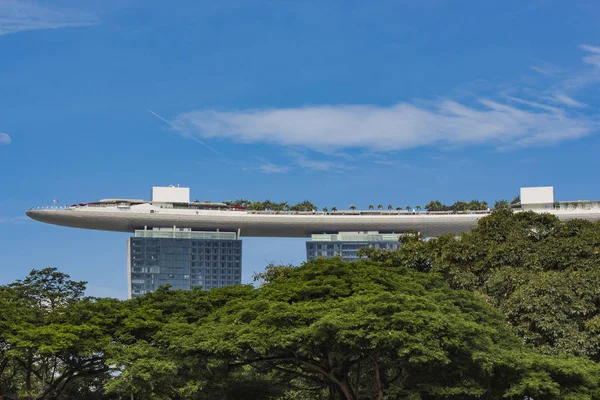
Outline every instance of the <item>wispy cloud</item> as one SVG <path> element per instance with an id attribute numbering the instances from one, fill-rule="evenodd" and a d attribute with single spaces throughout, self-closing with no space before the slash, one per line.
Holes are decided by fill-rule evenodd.
<path id="1" fill-rule="evenodd" d="M 315 159 L 314 158 L 310 158 L 303 154 L 299 153 L 291 153 L 292 161 L 293 159 L 294 164 L 301 168 L 306 169 L 317 171 L 334 171 L 349 170 L 353 168 L 344 163 L 336 161 Z"/>
<path id="2" fill-rule="evenodd" d="M 553 100 L 568 106 L 575 107 L 584 107 L 587 105 L 574 99 L 564 94 L 559 93 L 555 93 L 553 96 Z"/>
<path id="3" fill-rule="evenodd" d="M 5 35 L 24 31 L 44 29 L 53 29 L 71 27 L 82 27 L 95 25 L 100 22 L 97 16 L 89 13 L 48 7 L 39 2 L 23 0 L 0 0 L 0 35 Z"/>
<path id="4" fill-rule="evenodd" d="M 0 133 L 0 145 L 7 145 L 11 143 L 11 138 L 8 134 L 1 132 Z"/>
<path id="5" fill-rule="evenodd" d="M 261 158 L 257 158 L 260 164 L 248 166 L 243 167 L 244 170 L 251 171 L 257 171 L 261 173 L 268 174 L 276 174 L 285 173 L 290 171 L 291 167 L 282 165 L 278 165 L 271 162 L 267 160 Z"/>
<path id="6" fill-rule="evenodd" d="M 584 62 L 598 68 L 600 68 L 600 47 L 585 45 L 580 45 L 579 48 L 587 52 L 592 53 L 583 58 Z"/>
<path id="7" fill-rule="evenodd" d="M 475 145 L 486 145 L 502 149 L 520 147 L 549 145 L 590 135 L 599 129 L 598 117 L 578 111 L 586 105 L 575 98 L 567 88 L 557 84 L 552 91 L 546 88 L 520 90 L 523 96 L 475 95 L 469 99 L 448 97 L 426 102 L 417 100 L 389 105 L 322 105 L 291 108 L 274 108 L 225 111 L 213 110 L 199 110 L 179 114 L 172 121 L 172 126 L 182 135 L 208 140 L 216 138 L 243 143 L 270 143 L 292 148 L 303 148 L 325 153 L 353 149 L 381 152 L 395 151 L 424 146 L 451 148 Z M 590 57 L 600 56 L 600 48 L 585 45 L 580 48 L 588 53 L 581 59 L 593 68 L 592 73 L 600 73 L 600 60 L 598 66 Z M 313 161 L 300 158 L 294 160 L 299 167 L 329 169 L 335 167 L 328 161 Z"/>
<path id="8" fill-rule="evenodd" d="M 539 59 L 534 59 L 535 64 L 529 68 L 545 76 L 555 76 L 560 74 L 565 71 L 561 68 L 553 64 Z"/>
<path id="9" fill-rule="evenodd" d="M 586 53 L 581 59 L 587 68 L 579 70 L 575 72 L 565 79 L 560 84 L 566 91 L 578 91 L 600 82 L 600 47 L 583 44 L 578 46 L 578 48 Z"/>
<path id="10" fill-rule="evenodd" d="M 596 127 L 596 123 L 588 118 L 570 116 L 563 110 L 554 111 L 525 109 L 484 98 L 478 98 L 478 107 L 465 105 L 452 100 L 445 100 L 435 103 L 429 109 L 408 103 L 401 103 L 390 106 L 359 105 L 317 106 L 289 109 L 273 109 L 224 112 L 214 111 L 198 111 L 178 115 L 174 122 L 179 131 L 191 132 L 205 139 L 224 138 L 244 142 L 268 142 L 286 146 L 300 146 L 319 151 L 326 149 L 365 148 L 378 151 L 400 150 L 429 145 L 456 145 L 493 144 L 504 146 L 542 145 L 589 135 Z"/>
<path id="11" fill-rule="evenodd" d="M 600 54 L 600 47 L 583 44 L 578 46 L 581 49 L 588 52 L 596 53 Z"/>

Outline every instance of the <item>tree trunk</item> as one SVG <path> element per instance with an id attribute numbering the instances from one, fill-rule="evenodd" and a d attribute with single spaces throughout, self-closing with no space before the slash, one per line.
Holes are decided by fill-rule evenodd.
<path id="1" fill-rule="evenodd" d="M 329 400 L 335 400 L 336 396 L 335 397 L 336 393 L 335 386 L 332 384 L 330 384 L 328 388 L 329 392 Z"/>
<path id="2" fill-rule="evenodd" d="M 345 397 L 345 399 L 350 400 L 354 400 L 356 399 L 356 395 L 353 390 L 348 380 L 348 376 L 346 373 L 345 376 L 336 378 L 336 384 L 338 388 L 339 393 Z"/>
<path id="3" fill-rule="evenodd" d="M 377 392 L 378 396 L 378 400 L 384 400 L 384 396 L 383 387 L 379 362 L 376 358 L 371 355 L 369 355 L 374 364 L 375 369 L 376 381 Z"/>
<path id="4" fill-rule="evenodd" d="M 27 362 L 26 369 L 26 383 L 25 381 L 26 390 L 28 394 L 26 398 L 27 399 L 32 399 L 32 397 L 30 393 L 32 389 L 31 381 L 32 369 L 32 357 L 33 359 L 31 352 L 28 352 Z"/>
<path id="5" fill-rule="evenodd" d="M 350 392 L 346 386 L 347 385 L 336 385 L 337 387 L 338 392 L 341 398 L 345 399 L 346 400 L 354 400 Z"/>
<path id="6" fill-rule="evenodd" d="M 355 393 L 358 395 L 360 392 L 360 382 L 361 366 L 361 362 L 360 360 L 357 364 L 356 378 L 355 389 Z"/>

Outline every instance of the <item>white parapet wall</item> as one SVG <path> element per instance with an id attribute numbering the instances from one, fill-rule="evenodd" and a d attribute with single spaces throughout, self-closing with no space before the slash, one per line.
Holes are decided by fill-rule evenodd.
<path id="1" fill-rule="evenodd" d="M 188 203 L 190 199 L 190 189 L 185 187 L 167 186 L 169 187 L 152 187 L 152 202 L 171 203 Z"/>
<path id="2" fill-rule="evenodd" d="M 528 187 L 520 188 L 520 199 L 522 205 L 549 204 L 554 204 L 554 189 L 551 185 L 546 187 Z"/>

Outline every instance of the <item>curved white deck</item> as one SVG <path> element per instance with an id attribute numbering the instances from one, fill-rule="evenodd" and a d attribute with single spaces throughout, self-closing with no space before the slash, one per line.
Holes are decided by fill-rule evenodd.
<path id="1" fill-rule="evenodd" d="M 79 208 L 28 210 L 26 214 L 31 218 L 41 222 L 70 227 L 111 231 L 130 232 L 139 229 L 158 227 L 166 228 L 175 226 L 194 230 L 215 231 L 240 231 L 242 236 L 261 237 L 309 237 L 313 234 L 352 231 L 404 232 L 410 229 L 416 230 L 429 237 L 437 236 L 448 233 L 459 233 L 469 231 L 484 214 L 444 214 L 438 215 L 423 213 L 388 215 L 346 215 L 333 213 L 301 214 L 285 214 L 251 213 L 236 211 L 201 211 L 169 209 L 159 209 L 140 206 L 137 210 L 131 209 L 121 210 L 114 208 Z M 588 210 L 558 211 L 546 211 L 563 219 L 583 219 L 593 221 L 600 220 L 600 210 Z"/>

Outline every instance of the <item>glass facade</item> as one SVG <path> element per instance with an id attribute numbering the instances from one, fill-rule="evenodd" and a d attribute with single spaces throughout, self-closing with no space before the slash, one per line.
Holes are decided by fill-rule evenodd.
<path id="1" fill-rule="evenodd" d="M 326 258 L 341 257 L 343 261 L 355 261 L 361 258 L 357 254 L 361 248 L 373 248 L 380 249 L 395 250 L 399 248 L 401 244 L 398 240 L 398 234 L 359 233 L 350 233 L 348 234 L 334 234 L 312 235 L 311 240 L 306 242 L 306 246 L 307 262 L 322 257 Z"/>
<path id="2" fill-rule="evenodd" d="M 208 289 L 241 283 L 242 242 L 237 237 L 235 233 L 201 232 L 194 232 L 136 231 L 135 235 L 128 240 L 128 255 L 130 286 L 129 298 L 134 298 L 153 291 L 161 285 L 170 284 L 173 289 L 190 289 L 197 286 Z"/>

